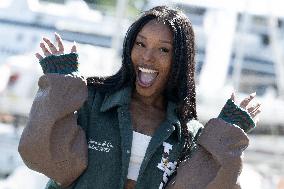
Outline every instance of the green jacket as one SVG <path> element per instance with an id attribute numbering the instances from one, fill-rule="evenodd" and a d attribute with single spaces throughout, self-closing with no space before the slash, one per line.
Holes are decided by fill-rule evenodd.
<path id="1" fill-rule="evenodd" d="M 77 54 L 72 54 L 57 56 L 51 56 L 44 59 L 41 63 L 45 74 L 39 79 L 39 90 L 32 106 L 28 124 L 23 132 L 19 146 L 19 151 L 26 165 L 32 169 L 43 173 L 53 179 L 47 183 L 46 189 L 59 189 L 63 188 L 74 189 L 123 189 L 126 179 L 131 152 L 132 136 L 132 128 L 129 107 L 132 89 L 128 87 L 123 88 L 113 93 L 103 93 L 95 90 L 92 85 L 87 88 L 85 79 L 77 75 Z M 176 104 L 168 102 L 166 119 L 155 132 L 150 142 L 140 169 L 135 189 L 160 189 L 164 188 L 170 177 L 176 170 L 176 164 L 185 141 L 181 133 L 181 126 L 176 113 Z M 239 171 L 240 165 L 233 169 L 232 160 L 240 157 L 248 142 L 246 135 L 239 127 L 233 125 L 237 124 L 246 131 L 253 127 L 250 117 L 229 100 L 219 116 L 226 121 L 216 120 L 210 121 L 200 138 L 205 139 L 196 143 L 197 151 L 200 156 L 205 157 L 209 154 L 217 157 L 219 152 L 226 154 L 233 152 L 237 157 L 226 158 L 226 161 L 220 160 L 212 171 L 212 175 L 217 173 L 220 165 L 224 162 L 229 169 L 222 173 L 221 178 L 229 172 Z M 218 127 L 225 131 L 227 135 L 226 143 L 232 147 L 226 151 L 222 150 L 215 151 L 212 141 L 219 142 L 218 138 L 210 135 L 215 132 L 216 136 L 225 137 Z M 193 137 L 204 127 L 200 123 L 189 124 L 188 127 Z M 245 141 L 242 143 L 230 144 L 229 142 L 236 133 L 240 136 L 231 141 Z M 218 148 L 225 145 L 225 143 L 215 143 Z M 235 119 L 233 115 L 238 115 L 240 119 Z M 238 175 L 234 175 L 233 185 Z M 188 186 L 183 181 L 183 186 Z M 194 172 L 194 168 L 189 170 Z M 233 113 L 238 111 L 238 114 Z"/>
<path id="2" fill-rule="evenodd" d="M 132 133 L 133 132 L 129 108 L 131 97 L 131 88 L 125 88 L 107 96 L 106 94 L 95 93 L 93 89 L 89 89 L 89 100 L 79 112 L 78 117 L 78 123 L 85 131 L 88 144 L 88 166 L 86 170 L 74 184 L 72 188 L 77 189 L 97 188 L 112 189 L 122 189 L 127 178 L 128 168 L 131 153 Z M 176 166 L 177 160 L 182 148 L 184 140 L 181 134 L 181 127 L 175 112 L 176 105 L 169 101 L 167 109 L 167 118 L 156 131 L 150 142 L 141 166 L 136 186 L 137 189 L 150 188 L 158 188 L 174 171 Z M 169 152 L 167 159 L 168 171 L 166 177 L 164 174 L 166 165 L 162 162 L 162 158 L 166 156 L 167 149 Z M 51 185 L 46 188 L 53 188 Z"/>

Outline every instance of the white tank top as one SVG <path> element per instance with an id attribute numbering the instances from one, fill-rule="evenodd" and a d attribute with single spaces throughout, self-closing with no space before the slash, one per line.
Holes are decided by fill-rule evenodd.
<path id="1" fill-rule="evenodd" d="M 129 165 L 127 178 L 132 180 L 137 181 L 137 180 L 139 173 L 140 168 L 146 152 L 147 148 L 152 137 L 147 135 L 146 135 L 133 131 L 133 138 L 132 143 L 130 160 Z"/>

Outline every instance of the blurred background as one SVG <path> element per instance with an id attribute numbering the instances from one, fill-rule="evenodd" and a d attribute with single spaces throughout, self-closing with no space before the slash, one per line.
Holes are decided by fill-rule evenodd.
<path id="1" fill-rule="evenodd" d="M 243 173 L 240 179 L 241 184 L 244 189 L 284 189 L 284 22 L 284 2 L 279 0 L 184 0 L 54 0 L 0 0 L 0 189 L 42 189 L 48 180 L 45 176 L 27 169 L 18 154 L 17 147 L 21 133 L 26 123 L 32 101 L 37 90 L 37 80 L 43 74 L 34 53 L 40 52 L 39 44 L 44 36 L 54 41 L 54 32 L 59 33 L 63 39 L 68 52 L 74 40 L 77 42 L 80 61 L 80 71 L 85 76 L 114 74 L 119 68 L 123 39 L 127 29 L 142 11 L 157 5 L 167 5 L 181 9 L 191 20 L 195 31 L 197 50 L 197 66 L 196 73 L 197 87 L 198 113 L 200 121 L 204 123 L 209 119 L 218 115 L 222 107 L 234 90 L 238 101 L 250 93 L 257 92 L 257 100 L 262 103 L 262 111 L 258 128 L 249 134 L 251 139 L 249 148 L 246 150 L 244 158 L 245 162 Z"/>

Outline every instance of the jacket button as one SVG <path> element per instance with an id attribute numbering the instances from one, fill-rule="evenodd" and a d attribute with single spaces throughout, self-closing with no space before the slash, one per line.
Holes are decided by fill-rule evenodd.
<path id="1" fill-rule="evenodd" d="M 127 152 L 128 155 L 130 152 L 130 150 L 125 151 Z"/>

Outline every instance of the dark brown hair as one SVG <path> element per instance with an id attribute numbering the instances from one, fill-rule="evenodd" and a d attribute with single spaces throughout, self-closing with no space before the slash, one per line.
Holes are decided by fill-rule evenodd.
<path id="1" fill-rule="evenodd" d="M 89 78 L 87 83 L 91 83 L 100 88 L 102 88 L 107 91 L 110 90 L 118 89 L 127 85 L 134 86 L 135 76 L 131 59 L 131 51 L 138 33 L 146 23 L 153 19 L 154 19 L 167 25 L 171 30 L 173 34 L 174 42 L 173 64 L 171 70 L 169 81 L 164 94 L 167 100 L 172 101 L 178 104 L 178 108 L 177 113 L 181 123 L 183 138 L 184 136 L 185 142 L 184 149 L 182 154 L 180 160 L 184 159 L 187 155 L 191 146 L 193 138 L 188 130 L 187 125 L 188 122 L 193 119 L 197 119 L 196 106 L 195 77 L 195 39 L 193 29 L 190 21 L 181 11 L 164 6 L 157 6 L 143 13 L 130 27 L 127 32 L 123 45 L 122 62 L 122 66 L 118 73 L 113 76 L 106 78 Z"/>

